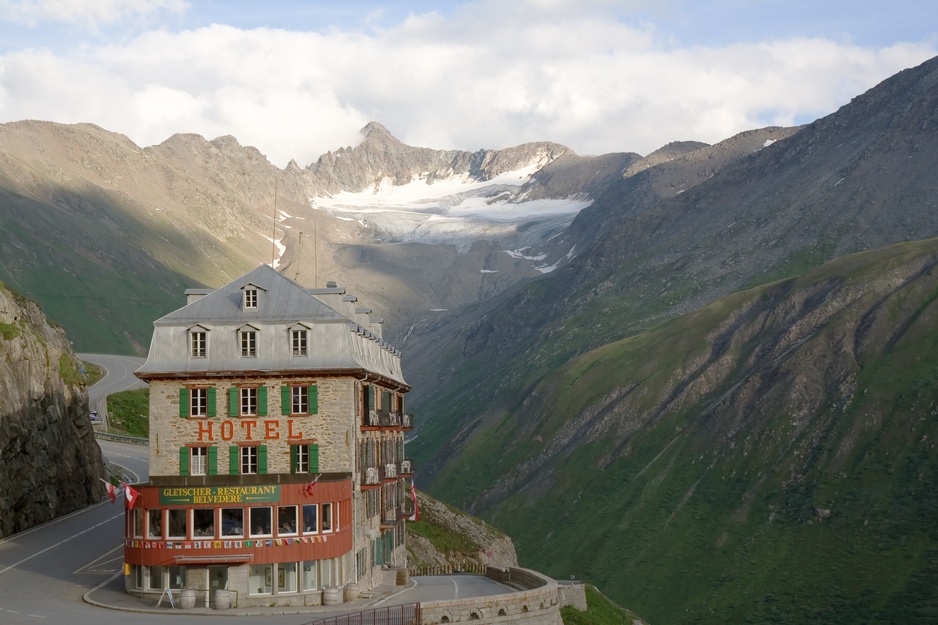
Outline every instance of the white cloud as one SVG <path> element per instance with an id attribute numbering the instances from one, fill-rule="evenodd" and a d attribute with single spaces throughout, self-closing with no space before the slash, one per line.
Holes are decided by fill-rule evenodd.
<path id="1" fill-rule="evenodd" d="M 672 140 L 718 141 L 743 130 L 770 124 L 789 125 L 825 115 L 888 76 L 937 54 L 935 42 L 866 47 L 820 37 L 798 37 L 683 48 L 646 18 L 628 23 L 618 17 L 632 7 L 652 6 L 647 2 L 544 0 L 507 3 L 486 0 L 462 5 L 449 16 L 433 13 L 412 15 L 397 24 L 359 32 L 335 29 L 313 32 L 214 25 L 182 31 L 154 30 L 106 46 L 87 41 L 62 54 L 36 48 L 0 55 L 0 120 L 47 119 L 69 123 L 85 121 L 125 134 L 140 145 L 158 144 L 176 132 L 196 132 L 210 138 L 230 134 L 246 145 L 256 146 L 281 168 L 292 158 L 305 167 L 325 151 L 357 143 L 357 131 L 369 121 L 378 120 L 405 143 L 443 149 L 499 148 L 537 140 L 557 141 L 585 155 L 627 150 L 645 154 Z M 102 22 L 142 15 L 148 6 L 181 11 L 182 2 L 87 2 L 102 7 L 93 19 Z M 34 6 L 36 15 L 52 15 L 57 2 L 3 3 L 2 8 Z M 380 11 L 367 20 L 376 25 Z"/>

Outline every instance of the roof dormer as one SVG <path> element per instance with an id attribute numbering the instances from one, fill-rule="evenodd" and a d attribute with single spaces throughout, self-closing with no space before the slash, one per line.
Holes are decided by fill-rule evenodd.
<path id="1" fill-rule="evenodd" d="M 241 307 L 243 312 L 257 312 L 261 304 L 261 299 L 265 289 L 252 283 L 248 283 L 241 287 L 242 297 Z"/>

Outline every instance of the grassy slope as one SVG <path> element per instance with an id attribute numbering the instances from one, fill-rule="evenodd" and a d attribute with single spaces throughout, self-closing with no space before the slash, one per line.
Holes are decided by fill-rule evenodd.
<path id="1" fill-rule="evenodd" d="M 523 563 L 562 577 L 573 574 L 601 585 L 612 598 L 655 622 L 911 622 L 938 615 L 938 457 L 933 448 L 938 432 L 938 336 L 934 299 L 938 290 L 931 276 L 881 299 L 875 317 L 863 308 L 837 313 L 787 353 L 790 371 L 751 373 L 766 340 L 764 327 L 731 339 L 721 368 L 700 366 L 713 353 L 713 338 L 726 319 L 783 289 L 791 293 L 821 289 L 833 281 L 855 283 L 857 291 L 893 266 L 897 271 L 935 253 L 938 243 L 931 241 L 853 257 L 814 272 L 795 283 L 765 287 L 737 295 L 635 337 L 594 350 L 540 382 L 529 401 L 505 408 L 467 436 L 459 458 L 434 479 L 430 492 L 446 492 L 453 504 L 468 505 L 513 537 Z M 824 356 L 862 332 L 867 343 L 856 346 L 855 362 L 835 366 Z M 532 465 L 533 486 L 520 483 L 478 494 Z M 843 379 L 821 393 L 810 379 L 832 377 L 835 371 Z M 615 412 L 615 426 L 602 425 L 602 418 Z M 619 402 L 602 402 L 618 392 Z M 590 428 L 606 430 L 590 437 Z"/>

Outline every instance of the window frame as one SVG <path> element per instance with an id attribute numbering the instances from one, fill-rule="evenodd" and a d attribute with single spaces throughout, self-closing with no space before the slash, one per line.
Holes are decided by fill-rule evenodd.
<path id="1" fill-rule="evenodd" d="M 204 329 L 193 329 L 189 331 L 189 357 L 201 359 L 207 358 L 207 342 L 208 332 Z"/>
<path id="2" fill-rule="evenodd" d="M 240 354 L 241 358 L 257 358 L 257 330 L 252 327 L 247 327 L 238 331 L 239 336 Z"/>
<path id="3" fill-rule="evenodd" d="M 207 476 L 209 473 L 209 455 L 208 446 L 193 446 L 189 448 L 190 457 L 189 460 L 189 469 L 188 474 L 191 476 Z M 196 469 L 201 468 L 201 473 Z"/>
<path id="4" fill-rule="evenodd" d="M 259 445 L 241 445 L 239 448 L 239 470 L 241 475 L 259 475 Z M 253 471 L 249 470 L 253 467 Z"/>
<path id="5" fill-rule="evenodd" d="M 238 416 L 245 417 L 255 417 L 259 416 L 259 400 L 258 387 L 253 386 L 238 387 Z M 253 410 L 250 408 L 253 402 Z"/>
<path id="6" fill-rule="evenodd" d="M 245 288 L 243 292 L 243 308 L 246 310 L 256 310 L 258 307 L 258 288 Z"/>
<path id="7" fill-rule="evenodd" d="M 291 346 L 291 354 L 295 357 L 304 357 L 309 355 L 309 334 L 307 328 L 296 328 L 290 330 Z"/>
<path id="8" fill-rule="evenodd" d="M 189 418 L 208 418 L 209 391 L 208 387 L 189 387 Z"/>

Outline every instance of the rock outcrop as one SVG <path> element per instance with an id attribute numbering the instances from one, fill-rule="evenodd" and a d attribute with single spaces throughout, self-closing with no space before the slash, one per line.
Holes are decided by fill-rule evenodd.
<path id="1" fill-rule="evenodd" d="M 80 508 L 101 498 L 103 491 L 99 478 L 105 477 L 105 468 L 88 416 L 88 395 L 79 375 L 80 365 L 62 329 L 51 326 L 37 304 L 8 290 L 0 282 L 0 537 L 24 530 Z"/>
<path id="2" fill-rule="evenodd" d="M 408 523 L 407 549 L 410 568 L 450 566 L 458 568 L 474 564 L 490 565 L 497 567 L 518 567 L 518 561 L 514 546 L 509 537 L 481 520 L 449 506 L 423 493 L 417 492 L 420 522 L 416 524 Z"/>

